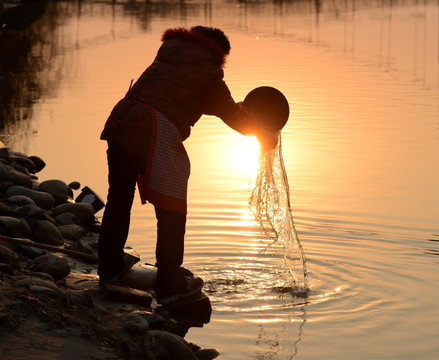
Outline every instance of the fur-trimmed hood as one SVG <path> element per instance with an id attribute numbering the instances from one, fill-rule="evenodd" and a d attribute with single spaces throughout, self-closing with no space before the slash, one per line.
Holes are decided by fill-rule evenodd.
<path id="1" fill-rule="evenodd" d="M 174 40 L 179 39 L 185 41 L 193 42 L 201 45 L 208 50 L 211 55 L 213 56 L 213 60 L 218 63 L 222 67 L 224 67 L 226 60 L 226 55 L 216 43 L 206 37 L 202 34 L 196 31 L 192 31 L 185 28 L 173 28 L 165 31 L 162 37 L 162 41 L 165 42 L 170 40 Z"/>

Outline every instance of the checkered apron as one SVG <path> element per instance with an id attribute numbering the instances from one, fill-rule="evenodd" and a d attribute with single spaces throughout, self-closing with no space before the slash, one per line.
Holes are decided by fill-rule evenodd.
<path id="1" fill-rule="evenodd" d="M 182 141 L 179 131 L 174 124 L 158 111 L 152 109 L 151 113 L 153 122 L 151 139 L 148 154 L 148 159 L 145 174 L 138 177 L 138 188 L 142 204 L 148 202 L 161 208 L 181 213 L 187 213 L 187 190 L 188 180 L 190 173 L 190 162 Z"/>

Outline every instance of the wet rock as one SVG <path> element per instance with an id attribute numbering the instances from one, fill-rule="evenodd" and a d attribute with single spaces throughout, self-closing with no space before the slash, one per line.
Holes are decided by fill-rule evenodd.
<path id="1" fill-rule="evenodd" d="M 88 237 L 84 237 L 76 241 L 75 245 L 75 249 L 78 251 L 88 254 L 93 255 L 97 255 L 97 243 L 92 239 Z"/>
<path id="2" fill-rule="evenodd" d="M 99 234 L 91 233 L 87 233 L 89 234 L 85 237 L 83 238 L 88 239 L 87 241 L 89 242 L 92 247 L 96 247 L 97 248 L 99 236 Z M 127 247 L 124 248 L 124 249 L 125 250 Z"/>
<path id="3" fill-rule="evenodd" d="M 15 252 L 11 250 L 5 246 L 0 244 L 0 263 L 4 263 L 16 269 L 20 268 L 19 267 L 19 261 L 18 257 Z"/>
<path id="4" fill-rule="evenodd" d="M 7 236 L 18 237 L 24 237 L 27 232 L 23 225 L 23 222 L 19 219 L 14 217 L 4 216 L 0 216 L 0 234 L 3 234 Z"/>
<path id="5" fill-rule="evenodd" d="M 32 285 L 43 286 L 57 290 L 58 288 L 56 284 L 52 281 L 39 278 L 30 277 L 26 277 L 17 281 L 17 285 L 28 287 Z"/>
<path id="6" fill-rule="evenodd" d="M 0 163 L 0 181 L 9 182 L 16 185 L 22 186 L 27 188 L 31 188 L 32 186 L 32 181 L 29 177 L 22 173 L 16 170 L 10 166 Z"/>
<path id="7" fill-rule="evenodd" d="M 74 224 L 70 224 L 68 225 L 64 225 L 58 226 L 58 229 L 63 237 L 70 240 L 77 240 L 79 239 L 86 234 L 86 232 L 84 228 L 78 225 Z"/>
<path id="8" fill-rule="evenodd" d="M 14 206 L 22 206 L 32 204 L 32 205 L 36 205 L 36 203 L 30 198 L 26 196 L 20 195 L 14 195 L 7 198 L 7 202 L 13 205 Z"/>
<path id="9" fill-rule="evenodd" d="M 143 314 L 137 313 L 127 313 L 123 314 L 117 314 L 114 318 L 122 329 L 127 332 L 134 335 L 141 335 L 145 333 L 149 328 L 149 324 L 146 318 L 141 315 Z"/>
<path id="10" fill-rule="evenodd" d="M 10 163 L 9 156 L 8 158 L 4 158 L 2 154 L 0 154 L 0 163 L 4 165 L 9 165 Z"/>
<path id="11" fill-rule="evenodd" d="M 69 187 L 74 190 L 76 190 L 80 189 L 81 185 L 79 182 L 75 181 L 74 181 L 70 183 L 69 182 L 68 187 Z"/>
<path id="12" fill-rule="evenodd" d="M 91 232 L 99 234 L 100 232 L 101 227 L 101 223 L 99 221 L 95 221 L 95 222 L 89 225 L 88 226 L 88 230 Z"/>
<path id="13" fill-rule="evenodd" d="M 80 225 L 81 223 L 77 216 L 71 213 L 63 213 L 55 217 L 55 221 L 60 225 Z"/>
<path id="14" fill-rule="evenodd" d="M 39 186 L 39 191 L 48 193 L 52 195 L 54 197 L 55 201 L 55 205 L 57 205 L 65 203 L 68 201 L 68 195 L 67 184 L 64 182 L 60 180 L 49 180 L 42 182 Z"/>
<path id="15" fill-rule="evenodd" d="M 24 218 L 19 217 L 18 219 L 19 219 L 21 223 L 21 227 L 23 232 L 23 236 L 27 238 L 30 238 L 32 235 L 32 231 L 26 219 Z"/>
<path id="16" fill-rule="evenodd" d="M 208 297 L 204 293 L 200 292 L 199 293 L 183 298 L 178 301 L 165 306 L 165 307 L 171 316 L 176 319 L 183 321 L 188 321 L 199 326 L 203 326 L 203 324 L 209 323 L 212 311 L 211 303 Z"/>
<path id="17" fill-rule="evenodd" d="M 67 261 L 63 258 L 59 256 L 51 254 L 46 254 L 39 257 L 33 260 L 29 266 L 29 269 L 35 272 L 40 272 L 49 274 L 56 280 L 62 279 L 67 276 L 70 272 L 70 267 Z"/>
<path id="18" fill-rule="evenodd" d="M 127 287 L 114 284 L 107 284 L 101 287 L 103 293 L 106 298 L 110 300 L 123 302 L 149 307 L 152 302 L 152 295 L 144 291 L 134 289 Z"/>
<path id="19" fill-rule="evenodd" d="M 99 280 L 99 276 L 94 274 L 85 274 L 81 273 L 71 272 L 68 277 L 67 276 L 65 280 L 67 286 L 72 289 L 79 290 L 96 290 L 96 295 L 100 289 Z M 98 304 L 94 302 L 94 306 L 98 306 Z"/>
<path id="20" fill-rule="evenodd" d="M 128 286 L 100 286 L 95 266 L 70 257 L 65 258 L 35 247 L 7 242 L 0 246 L 0 279 L 1 295 L 9 291 L 7 299 L 15 301 L 13 314 L 1 300 L 6 315 L 0 315 L 0 324 L 6 319 L 12 326 L 18 324 L 18 314 L 24 318 L 28 315 L 42 315 L 41 320 L 46 322 L 49 330 L 60 319 L 76 319 L 68 323 L 76 329 L 93 335 L 99 331 L 106 331 L 105 336 L 121 357 L 190 360 L 196 359 L 195 352 L 204 360 L 212 358 L 217 353 L 212 349 L 202 349 L 191 347 L 182 337 L 172 334 L 180 324 L 171 317 L 178 311 L 192 311 L 192 307 L 159 307 L 154 310 L 164 316 L 151 312 L 152 295 L 145 291 L 155 287 L 156 267 L 136 265 L 126 278 Z M 92 205 L 96 199 L 88 203 L 90 195 L 84 192 L 78 203 L 68 203 L 68 198 L 73 199 L 73 190 L 79 190 L 81 186 L 77 181 L 67 185 L 61 181 L 53 180 L 40 183 L 34 174 L 46 166 L 42 159 L 0 149 L 0 234 L 16 237 L 23 237 L 51 245 L 62 245 L 65 241 L 72 250 L 81 247 L 95 256 L 100 223 L 94 214 L 99 210 Z M 51 203 L 43 204 L 37 197 L 49 196 L 53 197 Z M 198 310 L 208 303 L 203 300 L 192 306 Z M 160 334 L 151 329 L 168 329 Z M 70 266 L 80 273 L 72 275 Z M 64 303 L 54 303 L 62 299 Z M 21 310 L 28 308 L 27 313 Z"/>
<path id="21" fill-rule="evenodd" d="M 130 359 L 151 359 L 158 360 L 160 359 L 152 358 L 149 356 L 145 357 L 145 353 L 144 348 L 141 343 L 126 338 L 120 342 L 120 346 L 122 350 L 122 353 L 127 354 L 129 354 Z"/>
<path id="22" fill-rule="evenodd" d="M 10 215 L 12 211 L 10 207 L 6 204 L 2 202 L 0 202 L 0 216 L 5 216 Z"/>
<path id="23" fill-rule="evenodd" d="M 46 164 L 40 157 L 36 156 L 29 156 L 29 158 L 33 163 L 35 167 L 35 172 L 40 172 L 46 165 Z"/>
<path id="24" fill-rule="evenodd" d="M 32 180 L 32 188 L 30 189 L 37 191 L 38 191 L 40 183 L 40 182 L 36 180 Z"/>
<path id="25" fill-rule="evenodd" d="M 157 273 L 157 268 L 151 265 L 146 265 L 136 264 L 125 274 L 120 278 L 120 282 L 126 285 L 136 289 L 147 291 L 147 290 L 155 288 L 155 285 Z"/>
<path id="26" fill-rule="evenodd" d="M 24 174 L 29 177 L 30 177 L 30 173 L 29 173 L 28 169 L 19 164 L 14 162 L 10 166 L 16 170 Z"/>
<path id="27" fill-rule="evenodd" d="M 31 173 L 35 173 L 35 167 L 36 169 L 34 162 L 25 155 L 17 153 L 13 154 L 11 154 L 10 159 L 25 168 Z"/>
<path id="28" fill-rule="evenodd" d="M 27 220 L 46 220 L 55 223 L 55 221 L 43 210 L 37 206 L 36 205 L 28 204 L 30 205 L 25 205 L 14 209 L 11 215 L 15 217 L 21 217 L 26 219 Z"/>
<path id="29" fill-rule="evenodd" d="M 0 263 L 0 273 L 9 275 L 13 275 L 14 273 L 14 269 L 8 264 L 1 262 Z"/>
<path id="30" fill-rule="evenodd" d="M 51 298 L 56 299 L 64 298 L 65 296 L 64 292 L 57 286 L 52 282 L 41 279 L 30 278 L 26 278 L 19 281 L 18 282 L 19 285 L 28 287 L 32 292 L 41 297 L 47 297 Z"/>
<path id="31" fill-rule="evenodd" d="M 77 243 L 80 241 L 81 241 L 86 244 L 87 244 L 87 247 L 91 247 L 93 249 L 97 249 L 98 243 L 99 234 L 89 233 L 87 233 L 87 235 L 82 237 Z"/>
<path id="32" fill-rule="evenodd" d="M 211 360 L 216 358 L 219 356 L 219 352 L 216 350 L 212 348 L 203 348 L 205 349 L 200 349 L 194 352 L 194 353 L 198 360 Z"/>
<path id="33" fill-rule="evenodd" d="M 47 281 L 51 282 L 55 282 L 55 280 L 52 275 L 48 274 L 49 273 L 37 272 L 29 272 L 28 276 L 40 278 Z"/>
<path id="34" fill-rule="evenodd" d="M 52 245 L 59 246 L 64 244 L 64 240 L 62 234 L 56 226 L 50 222 L 45 220 L 39 220 L 34 223 L 33 230 L 33 237 L 32 235 L 34 241 L 39 243 Z"/>
<path id="35" fill-rule="evenodd" d="M 29 286 L 30 291 L 34 293 L 39 297 L 48 297 L 54 299 L 59 299 L 64 297 L 64 293 L 55 291 L 54 290 L 43 286 L 34 285 L 30 285 L 32 286 Z"/>
<path id="36" fill-rule="evenodd" d="M 197 360 L 197 358 L 191 349 L 188 343 L 182 338 L 177 335 L 171 333 L 166 331 L 160 330 L 150 330 L 147 334 L 147 338 L 149 342 L 153 347 L 152 349 L 156 355 L 156 358 L 161 359 L 168 359 L 191 360 Z"/>
<path id="37" fill-rule="evenodd" d="M 55 205 L 55 201 L 54 197 L 50 194 L 46 192 L 37 191 L 22 186 L 14 185 L 5 192 L 5 196 L 8 197 L 18 195 L 26 196 L 32 199 L 38 207 L 40 207 L 46 210 L 52 209 Z"/>
<path id="38" fill-rule="evenodd" d="M 0 180 L 0 192 L 4 192 L 10 187 L 14 185 L 12 182 L 8 181 Z"/>
<path id="39" fill-rule="evenodd" d="M 162 329 L 165 324 L 165 319 L 161 316 L 159 314 L 147 312 L 145 311 L 136 311 L 132 313 L 140 313 L 148 322 L 150 330 L 155 329 Z"/>
<path id="40" fill-rule="evenodd" d="M 95 220 L 93 207 L 87 203 L 65 203 L 67 204 L 62 204 L 55 207 L 54 212 L 54 216 L 56 217 L 61 214 L 66 213 L 71 213 L 75 215 L 81 222 L 81 223 L 85 225 L 92 224 Z"/>
<path id="41" fill-rule="evenodd" d="M 38 257 L 38 256 L 45 255 L 47 251 L 46 250 L 30 246 L 19 244 L 17 244 L 15 250 L 24 256 L 30 259 L 34 259 Z"/>

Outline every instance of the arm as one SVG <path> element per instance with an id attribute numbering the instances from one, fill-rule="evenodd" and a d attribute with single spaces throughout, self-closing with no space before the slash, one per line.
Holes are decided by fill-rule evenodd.
<path id="1" fill-rule="evenodd" d="M 228 126 L 244 135 L 249 136 L 256 136 L 263 150 L 266 151 L 272 149 L 277 146 L 278 138 L 279 134 L 268 131 L 263 128 L 252 114 L 245 109 L 242 103 L 236 103 L 235 112 L 231 113 L 228 117 L 222 118 L 222 119 Z"/>
<path id="2" fill-rule="evenodd" d="M 232 97 L 229 89 L 223 79 L 223 74 L 222 69 L 220 75 L 216 80 L 212 82 L 205 104 L 205 114 L 218 116 L 231 128 L 240 133 L 247 136 L 256 136 L 264 149 L 270 149 L 276 146 L 278 139 L 278 135 L 263 129 L 260 125 L 255 117 L 245 109 L 242 103 L 235 103 Z"/>
<path id="3" fill-rule="evenodd" d="M 256 136 L 260 144 L 264 150 L 268 150 L 273 148 L 277 145 L 278 139 L 278 134 L 268 131 L 261 127 L 257 120 L 251 113 L 246 110 L 241 102 L 236 104 L 237 108 L 238 108 L 233 117 L 223 120 L 227 125 L 244 135 L 251 136 Z"/>

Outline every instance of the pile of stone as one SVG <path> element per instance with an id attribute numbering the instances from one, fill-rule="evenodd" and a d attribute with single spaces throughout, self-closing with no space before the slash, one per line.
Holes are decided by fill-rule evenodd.
<path id="1" fill-rule="evenodd" d="M 165 307 L 157 305 L 154 296 L 155 266 L 139 263 L 124 277 L 122 285 L 99 286 L 97 273 L 97 242 L 100 226 L 95 214 L 105 206 L 101 199 L 86 186 L 74 200 L 74 192 L 82 188 L 78 182 L 66 183 L 60 180 L 38 181 L 36 174 L 45 167 L 45 162 L 37 156 L 29 156 L 12 151 L 3 146 L 0 150 L 0 336 L 0 356 L 6 359 L 18 359 L 21 355 L 17 349 L 4 347 L 4 342 L 26 339 L 26 333 L 19 325 L 24 324 L 29 327 L 29 319 L 35 319 L 35 325 L 42 322 L 53 330 L 50 336 L 72 337 L 80 335 L 88 340 L 93 348 L 93 356 L 101 356 L 110 359 L 213 359 L 219 355 L 215 349 L 203 349 L 184 340 L 184 336 L 190 326 L 202 326 L 210 320 L 211 307 L 208 299 L 202 292 L 180 303 Z M 50 352 L 64 352 L 52 345 Z M 137 255 L 131 250 L 132 257 Z"/>

